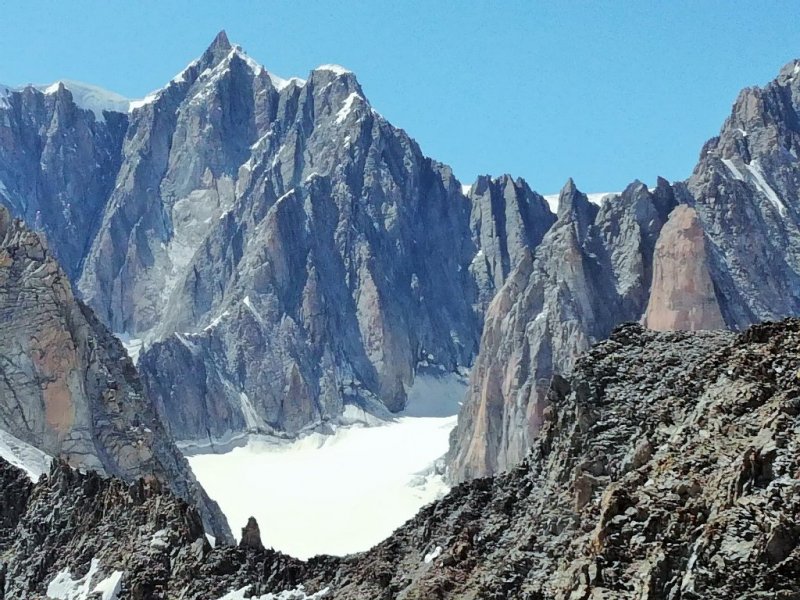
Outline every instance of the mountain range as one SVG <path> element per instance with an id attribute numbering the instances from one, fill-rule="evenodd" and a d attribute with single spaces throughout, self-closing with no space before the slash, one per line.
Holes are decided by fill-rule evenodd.
<path id="1" fill-rule="evenodd" d="M 571 428 L 595 431 L 602 415 L 567 423 L 563 410 L 578 410 L 587 397 L 579 380 L 593 377 L 594 401 L 605 407 L 604 374 L 588 374 L 585 355 L 604 362 L 626 359 L 584 353 L 628 321 L 656 331 L 731 330 L 748 333 L 659 334 L 623 328 L 641 347 L 663 347 L 684 373 L 692 373 L 689 344 L 731 361 L 731 348 L 767 331 L 789 341 L 793 334 L 750 326 L 800 313 L 800 61 L 791 61 L 769 85 L 742 90 L 719 134 L 704 145 L 695 169 L 685 181 L 632 182 L 620 193 L 587 196 L 570 178 L 555 201 L 538 194 L 521 178 L 483 176 L 464 186 L 447 166 L 424 155 L 416 142 L 374 110 L 353 73 L 335 64 L 317 67 L 304 79 L 281 79 L 258 64 L 221 32 L 203 54 L 162 88 L 140 100 L 129 100 L 87 84 L 65 81 L 46 86 L 0 87 L 0 313 L 6 326 L 0 333 L 0 427 L 15 440 L 72 465 L 135 484 L 139 477 L 189 511 L 222 543 L 233 539 L 218 508 L 198 485 L 179 449 L 226 449 L 256 432 L 291 438 L 310 431 L 330 431 L 350 405 L 385 418 L 402 410 L 418 372 L 470 373 L 469 385 L 445 461 L 454 484 L 509 470 L 508 475 L 459 487 L 440 506 L 505 485 L 517 495 L 530 486 L 525 468 L 593 494 L 627 470 L 595 465 L 584 455 L 568 464 L 588 474 L 576 484 L 562 462 L 532 468 L 529 456 L 549 457 L 552 442 Z M 686 566 L 664 551 L 647 566 L 660 590 Z M 688 408 L 633 436 L 659 455 L 651 437 L 697 416 Z M 548 534 L 574 535 L 565 518 L 554 516 Z M 583 585 L 596 584 L 599 565 L 581 564 Z M 657 352 L 629 367 L 658 371 Z M 716 386 L 724 376 L 710 367 L 701 385 Z M 560 597 L 544 582 L 529 597 Z M 78 475 L 57 475 L 75 485 L 99 487 Z M 633 586 L 615 566 L 606 578 Z M 321 588 L 323 576 L 293 577 Z M 764 481 L 750 457 L 750 480 Z M 657 381 L 635 382 L 649 395 Z M 609 424 L 619 440 L 632 431 Z M 790 526 L 778 541 L 796 538 Z"/>
<path id="2" fill-rule="evenodd" d="M 144 386 L 171 435 L 184 447 L 225 447 L 252 432 L 293 436 L 336 423 L 348 404 L 382 416 L 401 409 L 421 363 L 449 372 L 472 368 L 471 384 L 448 455 L 452 480 L 490 474 L 518 463 L 537 434 L 551 374 L 568 372 L 577 356 L 622 322 L 634 320 L 656 329 L 742 328 L 752 323 L 798 313 L 798 209 L 799 62 L 791 62 L 769 86 L 743 90 L 719 136 L 706 143 L 694 173 L 684 182 L 631 183 L 623 193 L 586 197 L 570 179 L 557 199 L 557 213 L 522 179 L 481 177 L 470 186 L 462 185 L 447 167 L 423 155 L 416 142 L 373 110 L 354 74 L 334 64 L 315 68 L 306 79 L 281 79 L 256 63 L 221 32 L 204 54 L 161 89 L 136 102 L 82 84 L 64 83 L 4 91 L 0 105 L 0 202 L 43 234 L 81 297 L 107 327 L 131 343 Z"/>

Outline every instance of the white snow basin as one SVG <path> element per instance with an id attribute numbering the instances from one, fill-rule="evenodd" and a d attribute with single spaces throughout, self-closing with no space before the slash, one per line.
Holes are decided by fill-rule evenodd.
<path id="1" fill-rule="evenodd" d="M 237 538 L 250 515 L 258 520 L 263 544 L 302 559 L 319 554 L 343 555 L 368 549 L 387 537 L 426 504 L 445 494 L 449 489 L 442 476 L 433 471 L 433 463 L 447 451 L 449 434 L 455 425 L 458 406 L 466 390 L 466 379 L 450 373 L 443 377 L 420 375 L 409 393 L 409 408 L 395 420 L 371 427 L 360 425 L 340 427 L 331 436 L 314 433 L 295 441 L 278 440 L 262 436 L 250 438 L 246 445 L 222 454 L 201 454 L 187 457 L 199 481 L 219 504 Z"/>

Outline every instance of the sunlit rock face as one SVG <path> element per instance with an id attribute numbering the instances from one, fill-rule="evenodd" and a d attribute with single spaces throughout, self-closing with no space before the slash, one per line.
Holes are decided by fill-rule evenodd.
<path id="1" fill-rule="evenodd" d="M 480 176 L 468 189 L 445 166 L 425 156 L 413 140 L 374 110 L 354 74 L 336 65 L 319 66 L 305 79 L 282 80 L 256 63 L 221 32 L 204 53 L 164 87 L 140 101 L 129 101 L 75 82 L 0 92 L 0 202 L 49 237 L 52 249 L 85 300 L 113 331 L 143 343 L 139 365 L 146 388 L 174 436 L 194 445 L 226 443 L 252 432 L 293 434 L 334 424 L 349 404 L 380 414 L 401 410 L 422 362 L 452 373 L 477 365 L 450 454 L 454 478 L 491 473 L 516 463 L 537 434 L 546 404 L 543 397 L 552 373 L 568 373 L 578 353 L 623 321 L 638 321 L 658 329 L 735 328 L 800 312 L 799 135 L 800 68 L 794 60 L 768 86 L 743 90 L 719 135 L 705 144 L 694 172 L 685 182 L 658 181 L 652 190 L 637 182 L 599 202 L 568 184 L 556 217 L 524 180 Z M 50 418 L 56 423 L 71 419 L 61 383 L 52 384 Z"/>
<path id="2" fill-rule="evenodd" d="M 655 251 L 651 294 L 643 320 L 646 327 L 657 330 L 687 330 L 720 329 L 725 327 L 709 270 L 704 233 L 695 210 L 687 205 L 680 205 L 672 212 L 658 239 Z"/>
<path id="3" fill-rule="evenodd" d="M 452 437 L 449 458 L 451 478 L 459 480 L 486 475 L 512 466 L 523 458 L 541 426 L 547 404 L 546 395 L 553 372 L 569 372 L 578 354 L 586 350 L 594 341 L 606 337 L 617 323 L 639 319 L 647 306 L 651 281 L 653 254 L 661 227 L 684 192 L 662 180 L 652 192 L 638 181 L 597 207 L 570 180 L 559 195 L 558 218 L 535 250 L 527 253 L 496 295 L 487 312 L 479 356 L 472 371 L 468 394 Z"/>
<path id="4" fill-rule="evenodd" d="M 293 434 L 337 420 L 349 403 L 379 414 L 402 409 L 421 362 L 453 374 L 471 366 L 477 353 L 484 312 L 495 292 L 528 249 L 536 246 L 554 220 L 545 202 L 520 179 L 480 177 L 467 192 L 447 167 L 423 155 L 413 139 L 375 112 L 353 73 L 334 64 L 315 68 L 306 79 L 283 80 L 256 63 L 222 32 L 198 59 L 160 90 L 133 102 L 76 82 L 2 93 L 0 108 L 0 201 L 47 235 L 80 294 L 107 326 L 142 349 L 140 366 L 145 384 L 175 437 L 188 442 L 222 442 L 256 431 Z M 46 147 L 28 169 L 21 161 L 30 144 Z"/>
<path id="5" fill-rule="evenodd" d="M 95 317 L 90 309 L 75 299 L 68 279 L 38 234 L 32 232 L 20 221 L 13 219 L 5 207 L 0 206 L 0 313 L 3 317 L 0 340 L 0 429 L 51 456 L 61 457 L 74 467 L 118 476 L 130 482 L 142 478 L 160 481 L 186 500 L 196 503 L 210 531 L 224 539 L 230 539 L 228 527 L 216 504 L 208 498 L 157 417 L 154 405 L 145 394 L 136 371 L 120 343 Z"/>

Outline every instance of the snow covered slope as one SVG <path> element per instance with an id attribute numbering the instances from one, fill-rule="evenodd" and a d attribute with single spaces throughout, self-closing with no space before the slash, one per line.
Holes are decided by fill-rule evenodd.
<path id="1" fill-rule="evenodd" d="M 219 504 L 236 535 L 250 516 L 255 516 L 259 523 L 264 544 L 303 559 L 321 553 L 339 555 L 365 550 L 387 537 L 426 504 L 445 494 L 449 489 L 433 464 L 447 451 L 449 433 L 455 425 L 459 402 L 465 394 L 466 380 L 453 374 L 442 377 L 419 375 L 409 395 L 409 407 L 400 417 L 373 427 L 358 425 L 337 428 L 333 435 L 312 434 L 293 442 L 264 437 L 251 438 L 247 445 L 223 454 L 195 455 L 188 459 L 199 481 Z"/>
<path id="2" fill-rule="evenodd" d="M 52 458 L 46 454 L 13 436 L 5 431 L 0 430 L 0 457 L 4 459 L 11 464 L 27 472 L 30 477 L 33 481 L 37 481 L 41 475 L 49 471 Z"/>

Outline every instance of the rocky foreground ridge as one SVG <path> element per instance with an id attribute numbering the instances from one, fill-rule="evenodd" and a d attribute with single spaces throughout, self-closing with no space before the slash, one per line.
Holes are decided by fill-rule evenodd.
<path id="1" fill-rule="evenodd" d="M 653 332 L 634 324 L 624 325 L 580 358 L 569 378 L 556 377 L 549 389 L 541 432 L 525 461 L 506 474 L 460 484 L 443 500 L 433 503 L 371 551 L 343 558 L 318 557 L 303 563 L 261 547 L 256 523 L 246 525 L 241 546 L 209 546 L 195 510 L 153 483 L 126 484 L 92 474 L 82 475 L 59 463 L 35 486 L 10 465 L 0 468 L 3 493 L 0 515 L 0 545 L 5 598 L 43 598 L 54 580 L 115 585 L 119 598 L 273 598 L 284 589 L 295 591 L 280 597 L 413 599 L 446 598 L 502 599 L 633 598 L 661 599 L 800 598 L 800 588 L 800 319 L 754 326 L 740 334 L 725 332 Z M 268 545 L 269 523 L 261 523 L 263 541 Z"/>

